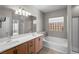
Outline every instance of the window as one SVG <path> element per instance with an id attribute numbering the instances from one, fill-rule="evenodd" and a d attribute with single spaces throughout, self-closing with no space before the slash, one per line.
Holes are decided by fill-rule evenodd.
<path id="1" fill-rule="evenodd" d="M 55 18 L 49 18 L 49 22 L 48 27 L 49 31 L 51 31 L 62 32 L 64 28 L 64 17 L 57 17 Z"/>

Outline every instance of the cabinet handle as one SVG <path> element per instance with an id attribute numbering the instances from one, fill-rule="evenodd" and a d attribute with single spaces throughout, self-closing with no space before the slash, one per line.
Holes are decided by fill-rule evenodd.
<path id="1" fill-rule="evenodd" d="M 40 37 L 39 40 L 40 42 Z"/>
<path id="2" fill-rule="evenodd" d="M 29 46 L 32 47 L 32 45 Z"/>
<path id="3" fill-rule="evenodd" d="M 14 50 L 14 54 L 17 54 L 17 50 Z"/>
<path id="4" fill-rule="evenodd" d="M 16 48 L 16 53 L 18 53 L 17 50 Z"/>
<path id="5" fill-rule="evenodd" d="M 15 53 L 13 54 L 16 54 L 16 50 L 12 51 Z"/>
<path id="6" fill-rule="evenodd" d="M 30 42 L 31 44 L 33 43 L 31 42 Z"/>

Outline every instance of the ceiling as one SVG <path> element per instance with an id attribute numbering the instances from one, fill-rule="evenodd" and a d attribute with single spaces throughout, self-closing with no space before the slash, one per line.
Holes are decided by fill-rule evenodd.
<path id="1" fill-rule="evenodd" d="M 33 7 L 34 7 L 45 13 L 57 10 L 61 9 L 66 8 L 66 5 L 33 5 Z"/>
<path id="2" fill-rule="evenodd" d="M 38 9 L 41 11 L 44 12 L 44 13 L 51 12 L 51 11 L 59 10 L 59 9 L 63 9 L 66 8 L 66 5 L 30 5 L 31 6 Z M 27 5 L 24 5 L 22 6 L 22 5 L 15 5 L 14 7 L 13 5 L 5 5 L 6 7 L 12 8 L 12 9 L 17 9 L 18 7 L 23 7 L 24 6 L 24 9 Z M 29 6 L 29 5 L 28 5 Z"/>

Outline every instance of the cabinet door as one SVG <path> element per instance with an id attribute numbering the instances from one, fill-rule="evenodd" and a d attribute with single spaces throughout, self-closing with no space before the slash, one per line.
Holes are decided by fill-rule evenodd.
<path id="1" fill-rule="evenodd" d="M 34 52 L 34 39 L 28 42 L 28 48 L 29 54 L 33 54 Z"/>
<path id="2" fill-rule="evenodd" d="M 17 53 L 18 54 L 25 54 L 27 52 L 26 49 L 26 44 L 21 44 L 23 45 L 20 45 L 16 47 Z"/>
<path id="3" fill-rule="evenodd" d="M 10 49 L 2 53 L 3 54 L 15 54 L 16 53 L 15 48 L 11 48 L 13 49 Z"/>
<path id="4" fill-rule="evenodd" d="M 39 37 L 35 39 L 35 53 L 39 52 L 42 48 L 43 46 L 43 42 L 41 38 Z"/>
<path id="5" fill-rule="evenodd" d="M 35 52 L 36 54 L 39 50 L 39 38 L 36 38 L 35 41 Z"/>
<path id="6" fill-rule="evenodd" d="M 39 41 L 39 49 L 40 51 L 43 47 L 43 40 L 40 36 Z"/>

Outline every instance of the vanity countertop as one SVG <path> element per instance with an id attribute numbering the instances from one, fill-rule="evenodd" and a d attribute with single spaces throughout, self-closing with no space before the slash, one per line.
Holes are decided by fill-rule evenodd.
<path id="1" fill-rule="evenodd" d="M 43 33 L 39 33 L 33 32 L 35 33 L 29 33 L 25 34 L 12 37 L 11 36 L 10 42 L 5 41 L 1 43 L 0 44 L 0 53 L 14 47 L 19 45 L 30 40 L 34 39 L 35 38 L 43 35 Z M 6 38 L 4 39 L 9 39 L 7 38 Z"/>

